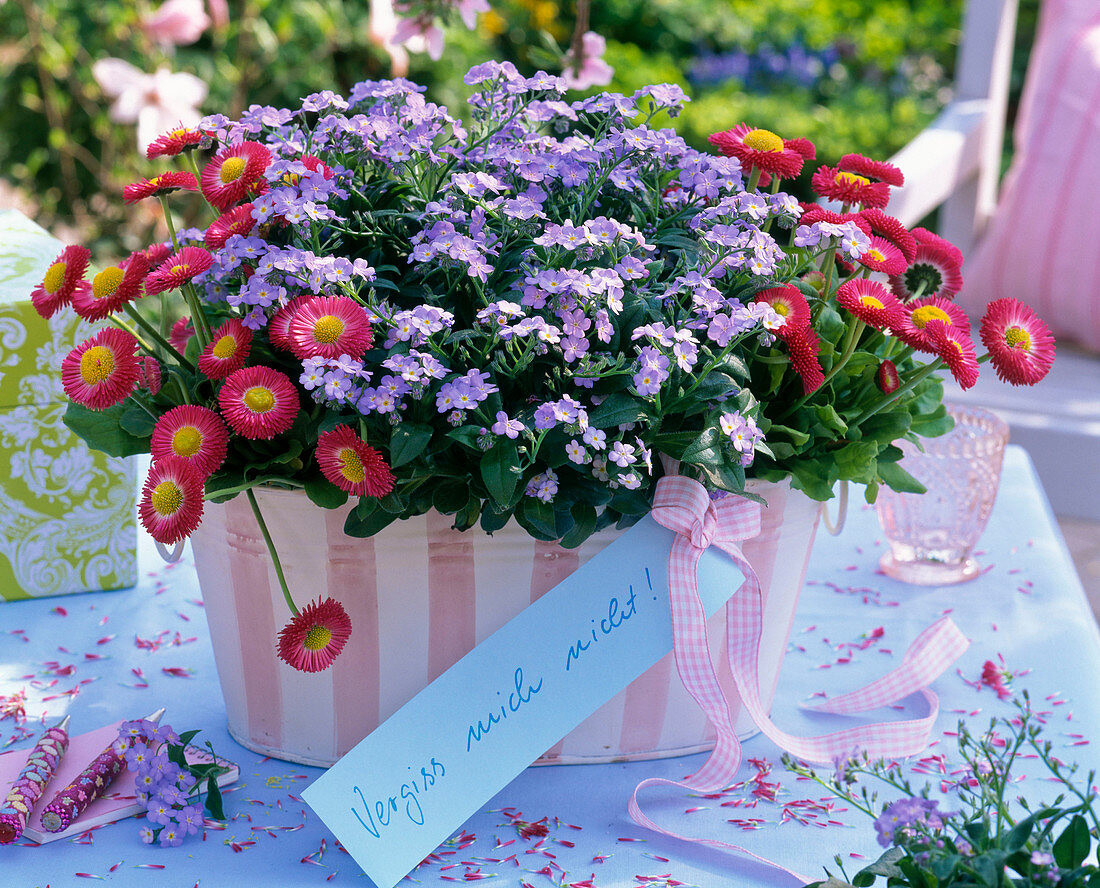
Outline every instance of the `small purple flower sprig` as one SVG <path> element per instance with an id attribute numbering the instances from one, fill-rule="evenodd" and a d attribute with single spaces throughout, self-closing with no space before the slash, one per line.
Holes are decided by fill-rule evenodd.
<path id="1" fill-rule="evenodd" d="M 826 778 L 790 755 L 784 757 L 785 766 L 800 777 L 812 780 L 873 819 L 877 842 L 888 849 L 877 861 L 849 877 L 839 854 L 834 858 L 842 879 L 825 870 L 827 879 L 813 883 L 807 888 L 866 888 L 882 877 L 888 885 L 911 888 L 1028 886 L 1043 888 L 1098 885 L 1100 878 L 1095 841 L 1100 834 L 1100 820 L 1095 809 L 1094 771 L 1089 772 L 1082 788 L 1073 780 L 1078 765 L 1067 765 L 1054 755 L 1052 742 L 1041 737 L 1042 718 L 1031 710 L 1027 692 L 1022 693 L 1013 716 L 993 719 L 985 733 L 975 736 L 962 721 L 958 724 L 957 747 L 961 763 L 946 768 L 952 779 L 944 779 L 939 787 L 942 798 L 932 798 L 929 784 L 915 791 L 898 761 L 869 761 L 866 756 L 836 760 L 834 772 Z M 1050 803 L 1020 796 L 1020 764 L 1037 760 L 1048 772 L 1042 785 L 1054 784 L 1058 793 Z M 877 792 L 860 782 L 860 777 L 871 777 L 902 797 L 880 802 Z M 940 810 L 941 802 L 957 810 Z"/>
<path id="2" fill-rule="evenodd" d="M 207 743 L 209 761 L 188 761 L 187 748 L 199 731 L 195 730 L 179 735 L 169 725 L 161 725 L 145 720 L 126 721 L 120 726 L 117 746 L 124 754 L 127 766 L 135 775 L 135 784 L 140 802 L 146 809 L 146 824 L 138 831 L 144 843 L 172 847 L 180 845 L 186 836 L 199 832 L 205 825 L 204 809 L 214 820 L 225 821 L 222 798 L 217 781 L 219 776 L 229 772 L 230 768 L 220 763 L 212 747 Z"/>

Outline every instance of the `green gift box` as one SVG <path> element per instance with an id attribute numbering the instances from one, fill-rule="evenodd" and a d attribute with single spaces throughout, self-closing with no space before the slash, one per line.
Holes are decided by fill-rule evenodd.
<path id="1" fill-rule="evenodd" d="M 0 601 L 119 588 L 136 584 L 136 466 L 133 458 L 112 458 L 91 450 L 62 423 L 68 401 L 61 383 L 60 364 L 69 351 L 97 330 L 67 307 L 47 321 L 39 316 L 28 298 L 64 245 L 15 211 L 0 210 Z"/>

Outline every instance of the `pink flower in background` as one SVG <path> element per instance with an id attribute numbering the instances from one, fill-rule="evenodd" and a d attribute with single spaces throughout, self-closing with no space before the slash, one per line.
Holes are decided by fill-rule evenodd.
<path id="1" fill-rule="evenodd" d="M 92 67 L 93 76 L 106 95 L 114 100 L 109 112 L 110 119 L 120 123 L 136 123 L 138 147 L 144 153 L 147 146 L 163 133 L 176 128 L 196 126 L 202 117 L 197 109 L 208 93 L 207 85 L 195 75 L 183 72 L 173 72 L 166 68 L 160 68 L 153 74 L 147 74 L 125 61 L 117 58 L 106 58 L 95 62 Z"/>
<path id="2" fill-rule="evenodd" d="M 473 30 L 477 27 L 477 14 L 490 11 L 490 6 L 487 0 L 457 0 L 454 4 L 468 30 Z"/>
<path id="3" fill-rule="evenodd" d="M 207 4 L 214 27 L 219 29 L 225 27 L 229 21 L 229 12 L 227 0 L 208 0 Z"/>
<path id="4" fill-rule="evenodd" d="M 395 78 L 407 75 L 409 62 L 408 53 L 405 48 L 392 42 L 397 30 L 397 18 L 394 12 L 392 0 L 371 0 L 368 36 L 372 43 L 378 46 L 389 55 L 391 62 L 391 73 Z"/>
<path id="5" fill-rule="evenodd" d="M 602 57 L 606 49 L 606 42 L 603 37 L 591 30 L 583 34 L 581 58 L 579 67 L 574 67 L 574 56 L 571 49 L 565 56 L 562 76 L 567 86 L 572 89 L 584 90 L 594 86 L 603 86 L 609 84 L 614 73 L 611 67 Z"/>
<path id="6" fill-rule="evenodd" d="M 411 18 L 396 20 L 396 26 L 388 45 L 395 47 L 405 46 L 411 52 L 421 52 L 426 51 L 433 60 L 437 60 L 442 56 L 444 36 L 442 29 L 437 25 L 434 14 L 429 12 L 419 14 Z M 466 27 L 471 30 L 476 28 L 477 14 L 490 11 L 488 0 L 446 0 L 459 14 Z M 406 0 L 399 0 L 391 7 L 399 13 L 409 12 L 410 5 Z M 374 16 L 376 2 L 372 2 L 372 19 L 371 23 L 372 35 L 375 27 Z"/>
<path id="7" fill-rule="evenodd" d="M 156 11 L 142 19 L 141 27 L 149 38 L 164 46 L 177 45 L 186 45 L 196 42 L 211 22 L 204 9 L 202 0 L 166 0 Z"/>

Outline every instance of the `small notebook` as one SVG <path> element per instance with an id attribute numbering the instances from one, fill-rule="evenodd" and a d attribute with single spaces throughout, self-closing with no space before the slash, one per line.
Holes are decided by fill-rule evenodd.
<path id="1" fill-rule="evenodd" d="M 144 808 L 138 803 L 134 775 L 129 769 L 124 769 L 108 788 L 106 794 L 95 801 L 65 830 L 55 833 L 46 832 L 41 826 L 40 815 L 58 792 L 63 789 L 118 736 L 120 721 L 87 733 L 71 736 L 68 749 L 51 781 L 32 812 L 22 836 L 30 840 L 42 844 L 79 834 L 91 828 L 144 812 Z M 29 757 L 32 748 L 0 754 L 0 803 L 6 795 Z M 215 761 L 231 770 L 216 779 L 219 787 L 235 782 L 239 777 L 239 766 L 218 757 Z M 193 763 L 208 763 L 214 760 L 209 751 L 193 745 L 186 748 L 186 759 Z"/>

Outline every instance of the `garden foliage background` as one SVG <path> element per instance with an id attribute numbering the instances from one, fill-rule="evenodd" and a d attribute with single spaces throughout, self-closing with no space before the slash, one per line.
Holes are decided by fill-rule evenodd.
<path id="1" fill-rule="evenodd" d="M 129 0 L 0 0 L 0 174 L 45 227 L 70 230 L 101 262 L 165 236 L 156 206 L 125 208 L 118 196 L 124 184 L 161 170 L 137 151 L 133 103 L 152 99 L 168 109 L 205 91 L 197 110 L 235 115 L 252 103 L 294 107 L 302 96 L 330 87 L 345 93 L 354 82 L 402 73 L 428 86 L 428 98 L 459 109 L 466 90 L 460 77 L 472 65 L 487 58 L 512 59 L 524 73 L 559 70 L 577 18 L 576 0 L 492 0 L 472 30 L 465 28 L 454 7 L 478 5 L 470 0 L 422 0 L 414 9 L 450 12 L 442 55 L 435 61 L 426 52 L 396 53 L 384 42 L 394 26 L 367 3 L 335 0 L 207 0 L 207 26 L 165 39 L 166 28 L 150 25 L 162 4 Z M 704 147 L 708 133 L 745 121 L 791 138 L 804 135 L 816 143 L 820 162 L 832 163 L 851 150 L 884 160 L 919 132 L 949 99 L 964 0 L 594 0 L 588 27 L 607 40 L 603 59 L 615 70 L 608 88 L 629 93 L 648 82 L 678 82 L 694 100 L 672 125 L 694 146 Z M 1039 0 L 1023 0 L 1013 87 L 1018 95 Z M 117 65 L 97 81 L 92 68 L 102 59 L 119 59 L 133 68 Z"/>

